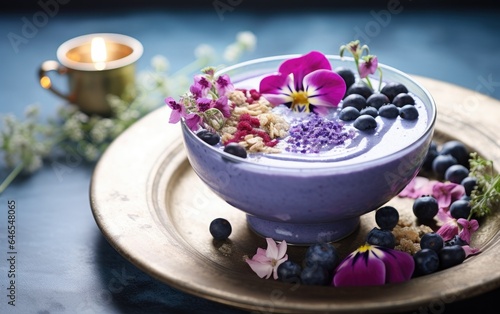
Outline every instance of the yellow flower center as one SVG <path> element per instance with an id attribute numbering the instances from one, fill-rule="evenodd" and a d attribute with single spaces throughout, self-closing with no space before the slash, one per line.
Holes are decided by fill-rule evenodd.
<path id="1" fill-rule="evenodd" d="M 306 92 L 304 91 L 297 91 L 292 94 L 293 101 L 291 107 L 292 110 L 302 112 L 310 112 L 309 107 L 308 96 Z"/>
<path id="2" fill-rule="evenodd" d="M 363 253 L 370 250 L 371 246 L 372 245 L 366 244 L 363 245 L 358 248 L 358 251 L 361 253 Z"/>

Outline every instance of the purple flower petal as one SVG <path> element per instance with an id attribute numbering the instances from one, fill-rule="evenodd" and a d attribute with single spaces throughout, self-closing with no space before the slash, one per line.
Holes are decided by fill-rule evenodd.
<path id="1" fill-rule="evenodd" d="M 229 118 L 231 115 L 231 111 L 229 105 L 228 98 L 227 96 L 223 96 L 216 100 L 214 107 L 215 108 L 219 110 L 220 110 L 224 117 Z"/>
<path id="2" fill-rule="evenodd" d="M 283 104 L 291 103 L 293 101 L 292 94 L 295 90 L 293 88 L 293 80 L 292 76 L 279 74 L 268 76 L 262 79 L 260 83 L 259 90 L 260 94 L 268 100 L 271 104 L 275 106 Z"/>
<path id="3" fill-rule="evenodd" d="M 370 251 L 370 249 L 365 249 L 361 248 L 352 253 L 342 261 L 336 270 L 333 279 L 333 285 L 337 287 L 350 286 L 363 286 L 384 285 L 386 278 L 386 268 L 384 262 L 380 259 L 374 256 Z"/>
<path id="4" fill-rule="evenodd" d="M 197 131 L 199 127 L 199 124 L 201 120 L 201 117 L 194 113 L 192 113 L 187 115 L 186 114 L 185 119 L 186 125 L 193 131 Z"/>
<path id="5" fill-rule="evenodd" d="M 376 56 L 368 55 L 370 56 L 365 56 L 359 65 L 359 73 L 361 78 L 365 78 L 369 75 L 375 73 L 378 67 L 378 59 Z"/>
<path id="6" fill-rule="evenodd" d="M 280 67 L 278 71 L 284 75 L 293 74 L 296 86 L 295 85 L 295 90 L 303 90 L 303 79 L 307 74 L 320 69 L 332 70 L 331 64 L 328 60 L 325 55 L 320 52 L 316 51 L 312 51 L 308 53 L 296 58 L 289 59 L 283 62 Z"/>
<path id="7" fill-rule="evenodd" d="M 335 72 L 326 70 L 318 70 L 308 74 L 304 78 L 304 89 L 307 93 L 309 103 L 313 105 L 313 106 L 336 107 L 342 99 L 346 90 L 346 85 L 343 78 Z"/>
<path id="8" fill-rule="evenodd" d="M 386 283 L 398 283 L 406 281 L 411 279 L 415 266 L 413 257 L 408 253 L 392 249 L 389 249 L 381 247 L 372 248 L 373 253 L 377 255 L 381 258 L 385 265 L 386 273 Z"/>

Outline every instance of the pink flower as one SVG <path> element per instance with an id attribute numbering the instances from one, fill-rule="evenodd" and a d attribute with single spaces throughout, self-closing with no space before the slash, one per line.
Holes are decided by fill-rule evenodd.
<path id="1" fill-rule="evenodd" d="M 185 121 L 187 126 L 193 131 L 197 131 L 199 127 L 200 121 L 201 123 L 201 118 L 198 114 L 194 113 L 190 113 L 185 116 Z"/>
<path id="2" fill-rule="evenodd" d="M 263 78 L 260 83 L 260 92 L 271 104 L 275 106 L 283 104 L 295 111 L 300 112 L 309 112 L 313 111 L 319 114 L 326 114 L 329 107 L 337 107 L 344 95 L 346 90 L 346 84 L 342 77 L 332 70 L 331 65 L 326 56 L 316 51 L 312 51 L 302 56 L 286 60 L 280 66 L 277 74 L 270 75 Z"/>
<path id="3" fill-rule="evenodd" d="M 411 180 L 405 188 L 399 193 L 398 197 L 406 197 L 415 199 L 421 196 L 426 195 L 432 195 L 432 188 L 437 181 L 431 180 L 425 177 L 417 176 Z"/>
<path id="4" fill-rule="evenodd" d="M 388 283 L 399 283 L 411 279 L 415 266 L 413 257 L 409 254 L 405 252 L 374 245 L 364 244 L 345 258 L 336 269 L 333 278 L 332 285 L 339 287 L 350 286 L 363 286 L 382 285 Z"/>
<path id="5" fill-rule="evenodd" d="M 371 55 L 367 55 L 362 58 L 362 60 L 359 65 L 359 74 L 361 78 L 365 78 L 370 74 L 374 74 L 376 71 L 378 67 L 378 58 L 375 56 Z"/>
<path id="6" fill-rule="evenodd" d="M 432 195 L 437 199 L 439 207 L 440 208 L 448 209 L 452 202 L 461 198 L 465 194 L 465 190 L 463 185 L 455 183 L 449 182 L 436 182 L 432 189 Z"/>
<path id="7" fill-rule="evenodd" d="M 190 90 L 191 92 L 194 96 L 196 98 L 206 97 L 209 93 L 210 90 L 212 86 L 212 84 L 209 80 L 208 81 L 204 75 L 195 75 L 194 78 L 194 84 L 190 86 Z"/>
<path id="8" fill-rule="evenodd" d="M 226 96 L 231 92 L 234 91 L 234 87 L 232 83 L 231 82 L 230 77 L 226 74 L 222 74 L 224 75 L 219 76 L 215 82 L 215 86 L 219 97 Z"/>
<path id="9" fill-rule="evenodd" d="M 264 278 L 268 279 L 272 273 L 274 280 L 278 279 L 277 269 L 279 265 L 288 260 L 288 256 L 286 253 L 287 248 L 287 244 L 284 239 L 278 246 L 272 238 L 266 238 L 267 244 L 267 250 L 260 248 L 257 249 L 257 253 L 251 259 L 247 258 L 246 261 L 251 268 L 260 278 Z"/>
<path id="10" fill-rule="evenodd" d="M 169 123 L 173 123 L 174 124 L 180 121 L 181 117 L 184 117 L 186 114 L 185 107 L 181 104 L 177 103 L 172 97 L 167 97 L 165 100 L 166 105 L 172 109 L 171 114 L 169 119 Z"/>
<path id="11" fill-rule="evenodd" d="M 457 221 L 462 227 L 462 228 L 459 234 L 460 238 L 466 242 L 466 243 L 470 244 L 472 234 L 479 229 L 479 224 L 477 220 L 473 219 L 469 221 L 469 220 L 461 218 L 460 217 Z"/>

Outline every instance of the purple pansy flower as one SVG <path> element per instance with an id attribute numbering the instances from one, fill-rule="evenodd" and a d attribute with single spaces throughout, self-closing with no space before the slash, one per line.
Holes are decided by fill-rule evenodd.
<path id="1" fill-rule="evenodd" d="M 319 114 L 326 114 L 329 107 L 337 107 L 344 95 L 346 90 L 346 84 L 342 77 L 333 71 L 331 65 L 326 56 L 316 51 L 312 51 L 302 56 L 286 60 L 280 66 L 277 74 L 270 75 L 262 79 L 260 83 L 260 93 L 274 106 L 284 104 L 295 111 L 302 112 L 308 112 L 313 111 Z"/>
<path id="2" fill-rule="evenodd" d="M 190 90 L 193 94 L 195 98 L 199 98 L 207 96 L 212 86 L 212 83 L 203 75 L 195 75 L 194 78 L 194 83 L 195 84 L 191 85 Z"/>
<path id="3" fill-rule="evenodd" d="M 339 287 L 350 286 L 365 286 L 382 285 L 388 283 L 399 283 L 411 279 L 415 266 L 413 257 L 408 253 L 397 250 L 369 244 L 364 244 L 345 258 L 336 269 L 333 278 L 332 285 Z"/>

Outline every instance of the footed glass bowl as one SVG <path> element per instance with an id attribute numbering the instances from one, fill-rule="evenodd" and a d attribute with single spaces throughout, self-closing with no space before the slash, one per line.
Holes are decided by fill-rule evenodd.
<path id="1" fill-rule="evenodd" d="M 188 159 L 195 172 L 212 191 L 236 209 L 246 213 L 249 227 L 259 235 L 272 238 L 277 241 L 286 240 L 289 244 L 306 245 L 322 241 L 334 242 L 343 239 L 355 231 L 360 222 L 360 216 L 378 208 L 397 195 L 419 173 L 432 139 L 437 111 L 433 98 L 421 85 L 406 74 L 389 66 L 378 64 L 383 72 L 383 82 L 398 82 L 404 84 L 417 101 L 421 113 L 418 120 L 421 126 L 412 132 L 407 124 L 396 122 L 387 122 L 381 117 L 376 117 L 383 127 L 392 128 L 391 134 L 371 136 L 375 147 L 365 152 L 362 148 L 368 146 L 362 139 L 358 144 L 361 148 L 351 148 L 355 152 L 348 158 L 333 156 L 320 157 L 307 155 L 265 156 L 244 159 L 227 153 L 204 142 L 182 122 L 181 126 Z M 253 60 L 225 68 L 216 75 L 228 74 L 236 87 L 257 89 L 261 77 L 276 72 L 281 62 L 299 55 L 286 55 Z M 355 69 L 353 59 L 331 55 L 327 56 L 334 69 L 340 66 Z M 372 83 L 377 90 L 378 84 L 374 76 Z"/>

